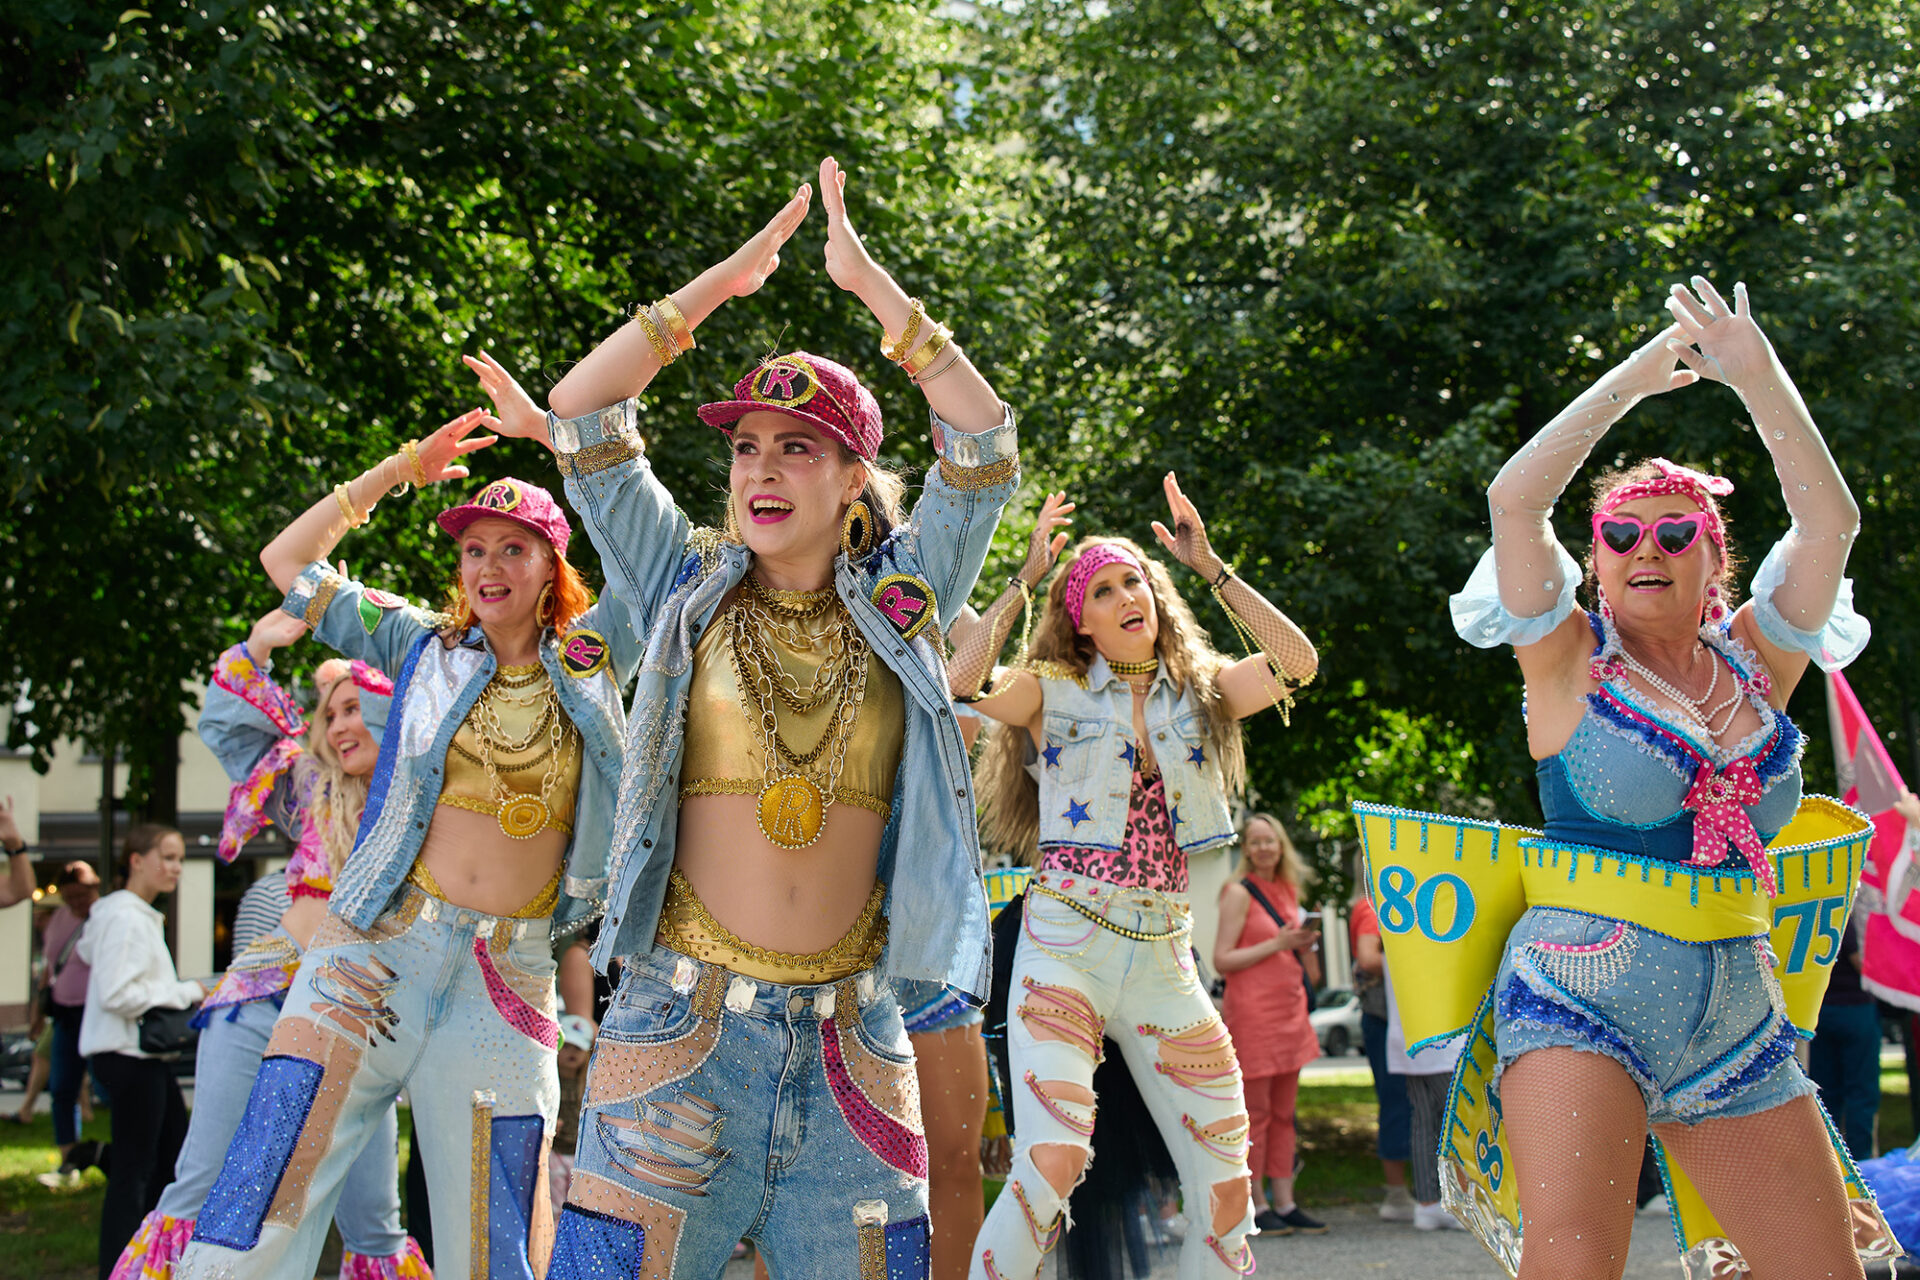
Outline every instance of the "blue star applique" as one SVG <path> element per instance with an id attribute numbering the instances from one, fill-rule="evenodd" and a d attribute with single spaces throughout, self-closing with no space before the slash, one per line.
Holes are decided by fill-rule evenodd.
<path id="1" fill-rule="evenodd" d="M 1130 742 L 1124 742 L 1118 758 L 1128 763 L 1131 768 L 1136 762 L 1136 752 L 1135 745 Z"/>
<path id="2" fill-rule="evenodd" d="M 1176 827 L 1183 821 L 1179 814 L 1177 805 L 1173 805 L 1170 809 L 1169 813 L 1171 826 Z"/>
<path id="3" fill-rule="evenodd" d="M 1089 805 L 1078 802 L 1069 797 L 1069 805 L 1063 816 L 1076 828 L 1082 821 L 1090 821 Z"/>
<path id="4" fill-rule="evenodd" d="M 1197 766 L 1204 765 L 1206 758 L 1204 748 L 1200 746 L 1195 746 L 1188 749 L 1188 762 Z"/>
<path id="5" fill-rule="evenodd" d="M 1059 757 L 1063 747 L 1058 744 L 1048 744 L 1040 753 L 1048 767 L 1058 767 L 1060 763 Z"/>

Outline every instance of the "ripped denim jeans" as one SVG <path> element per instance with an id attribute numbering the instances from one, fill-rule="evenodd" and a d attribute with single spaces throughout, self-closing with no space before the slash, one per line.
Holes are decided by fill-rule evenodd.
<path id="1" fill-rule="evenodd" d="M 549 1280 L 590 1280 L 613 1275 L 712 1280 L 742 1239 L 757 1243 L 775 1277 L 845 1277 L 849 1280 L 926 1280 L 930 1256 L 926 1143 L 913 1055 L 892 990 L 869 972 L 825 985 L 783 985 L 753 980 L 658 946 L 650 954 L 625 957 L 620 989 L 596 1037 L 579 1121 L 576 1163 L 557 1231 Z"/>
<path id="2" fill-rule="evenodd" d="M 1624 921 L 1558 908 L 1532 908 L 1514 925 L 1496 982 L 1496 1041 L 1501 1072 L 1527 1051 L 1556 1045 L 1600 1053 L 1620 1063 L 1643 1094 L 1650 1124 L 1758 1114 L 1815 1090 L 1793 1054 L 1797 1034 L 1786 1016 L 1766 937 L 1741 938 L 1705 943 L 1686 943 Z"/>
<path id="3" fill-rule="evenodd" d="M 313 937 L 270 1036 L 247 1105 L 175 1274 L 178 1280 L 313 1275 L 349 1171 L 370 1140 L 390 1140 L 392 1107 L 406 1087 L 428 1176 L 438 1274 L 533 1280 L 551 1243 L 551 1210 L 545 1185 L 546 1151 L 559 1103 L 556 1006 L 550 920 L 496 917 L 445 903 L 408 884 L 391 909 L 364 931 L 331 913 Z"/>
<path id="4" fill-rule="evenodd" d="M 1194 971 L 1186 895 L 1126 887 L 1052 870 L 1037 873 L 1025 899 L 1023 928 L 1014 959 L 1008 1028 L 1016 1148 L 1011 1173 L 976 1242 L 970 1280 L 1031 1280 L 1065 1228 L 1065 1203 L 1091 1152 L 1096 1103 L 1090 1084 L 1108 1038 L 1118 1045 L 1179 1170 L 1189 1229 L 1178 1262 L 1180 1280 L 1242 1276 L 1253 1270 L 1248 1157 L 1249 1119 L 1237 1060 L 1229 1034 Z M 1099 922 L 1096 916 L 1137 936 L 1131 938 Z"/>

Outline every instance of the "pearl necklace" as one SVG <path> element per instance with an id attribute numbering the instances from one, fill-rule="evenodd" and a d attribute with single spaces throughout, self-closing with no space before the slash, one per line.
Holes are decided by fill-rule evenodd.
<path id="1" fill-rule="evenodd" d="M 1711 676 L 1708 688 L 1697 698 L 1690 696 L 1656 673 L 1639 660 L 1622 643 L 1620 653 L 1624 665 L 1685 712 L 1690 714 L 1715 741 L 1730 727 L 1738 709 L 1737 705 L 1741 691 L 1736 680 L 1727 696 L 1709 708 L 1704 707 L 1717 688 L 1720 663 L 1709 653 Z M 1695 653 L 1706 646 L 1696 643 Z M 1716 728 L 1715 720 L 1723 720 Z"/>

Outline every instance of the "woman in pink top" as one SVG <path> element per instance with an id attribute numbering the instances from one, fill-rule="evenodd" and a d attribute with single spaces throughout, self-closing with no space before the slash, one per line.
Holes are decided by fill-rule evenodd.
<path id="1" fill-rule="evenodd" d="M 1300 905 L 1300 891 L 1311 875 L 1279 820 L 1259 812 L 1246 817 L 1240 832 L 1241 855 L 1236 876 L 1222 890 L 1213 966 L 1227 978 L 1223 1016 L 1233 1040 L 1244 1079 L 1250 1127 L 1252 1188 L 1256 1227 L 1269 1234 L 1324 1233 L 1328 1227 L 1300 1210 L 1294 1200 L 1295 1107 L 1300 1069 L 1321 1054 L 1310 1022 L 1305 981 L 1319 984 L 1318 936 Z M 1262 1187 L 1263 1177 L 1271 1182 L 1271 1198 Z"/>

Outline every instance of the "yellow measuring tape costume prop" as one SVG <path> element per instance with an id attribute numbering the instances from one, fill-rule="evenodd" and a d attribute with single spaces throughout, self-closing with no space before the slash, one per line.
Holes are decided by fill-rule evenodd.
<path id="1" fill-rule="evenodd" d="M 1444 1205 L 1492 1251 L 1510 1275 L 1518 1275 L 1523 1230 L 1495 1080 L 1495 983 L 1512 929 L 1530 907 L 1551 907 L 1629 923 L 1689 944 L 1767 936 L 1787 1017 L 1802 1037 L 1811 1037 L 1873 830 L 1870 820 L 1835 800 L 1810 795 L 1766 849 L 1779 891 L 1769 900 L 1743 865 L 1705 868 L 1549 841 L 1536 831 L 1362 803 L 1352 805 L 1361 833 L 1367 888 L 1378 918 L 1409 1049 L 1464 1033 L 1468 1037 L 1451 1085 L 1439 1154 Z M 1692 1280 L 1746 1273 L 1737 1251 L 1683 1171 L 1659 1152 L 1684 1273 Z M 1844 1174 L 1859 1252 L 1864 1260 L 1897 1257 L 1900 1247 L 1829 1121 L 1829 1136 Z"/>

